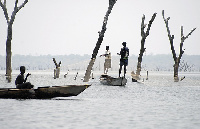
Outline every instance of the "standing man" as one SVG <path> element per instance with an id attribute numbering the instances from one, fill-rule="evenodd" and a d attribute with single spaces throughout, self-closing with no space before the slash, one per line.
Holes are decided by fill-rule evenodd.
<path id="1" fill-rule="evenodd" d="M 105 56 L 104 70 L 104 74 L 107 74 L 109 68 L 111 68 L 111 52 L 109 50 L 109 46 L 106 46 L 106 50 L 105 54 L 100 55 L 101 58 L 101 56 Z"/>
<path id="2" fill-rule="evenodd" d="M 32 86 L 30 82 L 26 82 L 28 76 L 32 74 L 29 73 L 27 74 L 25 79 L 24 80 L 25 66 L 20 66 L 20 73 L 17 77 L 15 81 L 16 88 L 21 89 L 29 89 L 33 88 L 33 84 Z"/>
<path id="3" fill-rule="evenodd" d="M 121 55 L 120 62 L 119 74 L 119 78 L 121 73 L 122 67 L 123 65 L 124 67 L 124 76 L 125 78 L 126 70 L 126 66 L 128 65 L 128 61 L 129 51 L 128 47 L 126 47 L 126 42 L 124 42 L 122 43 L 123 47 L 123 49 L 122 47 L 120 53 L 116 53 L 119 55 Z"/>

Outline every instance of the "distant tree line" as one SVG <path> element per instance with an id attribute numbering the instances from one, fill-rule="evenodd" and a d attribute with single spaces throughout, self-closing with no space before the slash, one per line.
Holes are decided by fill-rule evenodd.
<path id="1" fill-rule="evenodd" d="M 86 70 L 89 60 L 87 59 L 89 59 L 91 55 L 82 55 L 84 56 L 71 54 L 72 55 L 56 55 L 58 56 L 48 55 L 35 56 L 27 55 L 28 56 L 22 55 L 14 55 L 13 58 L 13 62 L 12 64 L 13 70 L 19 70 L 19 66 L 24 65 L 29 70 L 52 70 L 55 68 L 55 64 L 53 63 L 52 58 L 56 58 L 56 60 L 62 61 L 61 67 L 61 71 L 62 70 L 83 71 Z M 171 60 L 171 55 L 169 54 L 167 55 L 149 55 L 143 56 L 143 62 L 141 67 L 141 71 L 173 71 L 173 60 Z M 197 71 L 195 72 L 200 72 L 200 55 L 185 55 L 184 54 L 183 59 L 180 63 L 180 66 L 179 71 L 182 72 L 192 72 Z M 130 71 L 134 70 L 137 68 L 136 63 L 138 58 L 139 57 L 135 55 L 131 55 L 129 58 L 129 62 L 128 69 Z M 97 58 L 93 68 L 93 71 L 103 71 L 104 58 Z M 118 71 L 119 67 L 119 56 L 112 56 L 112 66 L 111 71 Z M 4 70 L 6 69 L 5 56 L 0 56 L 0 70 Z"/>

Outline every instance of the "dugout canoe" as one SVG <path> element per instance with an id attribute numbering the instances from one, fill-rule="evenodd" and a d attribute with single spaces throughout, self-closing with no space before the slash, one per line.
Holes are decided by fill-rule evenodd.
<path id="1" fill-rule="evenodd" d="M 4 98 L 19 99 L 48 99 L 56 97 L 65 97 L 76 96 L 78 95 L 86 89 L 92 85 L 67 85 L 65 86 L 53 86 L 39 87 L 36 89 L 26 89 L 8 88 L 0 88 L 0 98 Z"/>
<path id="2" fill-rule="evenodd" d="M 127 79 L 123 77 L 119 77 L 117 78 L 109 76 L 109 75 L 104 74 L 100 76 L 100 83 L 104 85 L 113 86 L 125 86 L 127 82 Z"/>

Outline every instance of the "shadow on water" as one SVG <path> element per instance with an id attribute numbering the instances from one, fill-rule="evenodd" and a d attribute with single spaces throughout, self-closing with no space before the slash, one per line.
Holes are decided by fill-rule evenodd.
<path id="1" fill-rule="evenodd" d="M 15 100 L 20 102 L 21 101 L 34 101 L 32 100 L 39 101 L 51 101 L 58 100 L 62 100 L 65 101 L 63 100 L 70 101 L 84 101 L 84 99 L 76 98 L 57 98 L 43 99 L 14 99 L 4 98 L 0 98 L 0 100 Z"/>
<path id="2" fill-rule="evenodd" d="M 69 101 L 84 101 L 84 99 L 75 98 L 71 99 L 73 98 L 53 98 L 49 100 L 56 100 Z"/>

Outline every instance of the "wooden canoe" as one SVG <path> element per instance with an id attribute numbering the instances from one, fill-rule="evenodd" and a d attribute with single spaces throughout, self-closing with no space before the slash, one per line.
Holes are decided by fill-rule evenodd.
<path id="1" fill-rule="evenodd" d="M 76 96 L 82 92 L 91 85 L 67 85 L 65 86 L 55 86 L 49 87 L 51 86 L 43 87 L 39 87 L 36 89 L 26 89 L 8 88 L 0 88 L 0 98 L 4 98 L 21 99 L 45 99 L 57 97 L 63 97 Z"/>
<path id="2" fill-rule="evenodd" d="M 109 76 L 109 75 L 104 74 L 100 76 L 100 83 L 104 85 L 117 86 L 125 86 L 127 82 L 127 79 L 123 77 L 116 78 L 114 77 Z"/>

